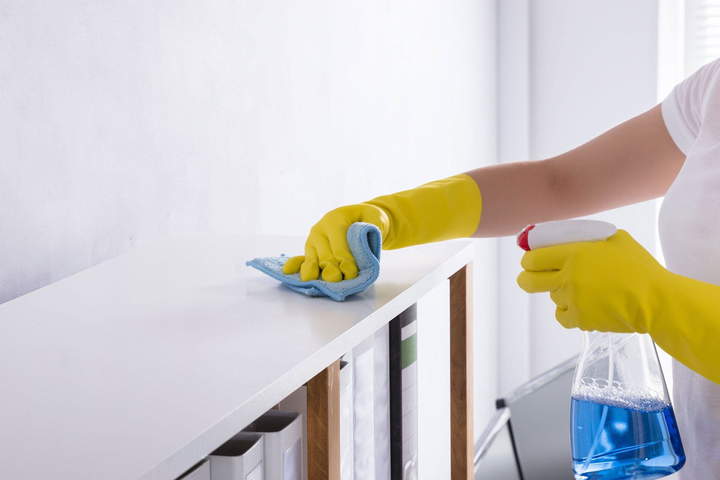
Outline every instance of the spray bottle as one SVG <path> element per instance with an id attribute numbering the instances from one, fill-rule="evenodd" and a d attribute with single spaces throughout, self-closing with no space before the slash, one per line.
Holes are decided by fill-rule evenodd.
<path id="1" fill-rule="evenodd" d="M 584 345 L 576 366 L 571 395 L 571 437 L 573 472 L 577 480 L 622 479 L 656 479 L 675 473 L 685 464 L 685 456 L 676 421 L 654 343 L 648 334 L 625 334 L 594 332 L 583 332 Z M 517 237 L 518 245 L 526 251 L 549 246 L 577 242 L 590 242 L 606 240 L 617 232 L 616 226 L 608 223 L 590 220 L 571 220 L 527 226 Z"/>

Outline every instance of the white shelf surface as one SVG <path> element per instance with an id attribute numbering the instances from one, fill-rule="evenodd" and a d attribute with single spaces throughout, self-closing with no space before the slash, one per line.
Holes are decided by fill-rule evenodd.
<path id="1" fill-rule="evenodd" d="M 300 252 L 304 239 L 297 237 L 206 236 L 162 241 L 120 256 L 0 306 L 0 474 L 2 478 L 72 480 L 174 479 L 279 401 L 473 259 L 472 242 L 456 241 L 383 252 L 380 278 L 369 291 L 340 303 L 324 298 L 309 298 L 282 286 L 278 282 L 245 265 L 245 261 L 253 257 Z"/>

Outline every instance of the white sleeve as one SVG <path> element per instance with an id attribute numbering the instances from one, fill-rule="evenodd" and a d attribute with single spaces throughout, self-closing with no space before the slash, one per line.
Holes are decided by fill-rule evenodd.
<path id="1" fill-rule="evenodd" d="M 703 121 L 705 110 L 705 102 L 707 92 L 719 78 L 720 70 L 720 58 L 704 66 L 675 87 L 662 103 L 661 110 L 664 121 L 670 135 L 680 150 L 687 155 L 698 136 Z"/>

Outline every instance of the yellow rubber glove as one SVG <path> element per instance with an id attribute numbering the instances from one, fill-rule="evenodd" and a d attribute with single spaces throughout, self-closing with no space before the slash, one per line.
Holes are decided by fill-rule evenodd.
<path id="1" fill-rule="evenodd" d="M 349 249 L 346 236 L 348 227 L 355 222 L 366 222 L 378 226 L 382 233 L 383 249 L 388 250 L 426 243 L 471 236 L 475 231 L 480 219 L 482 202 L 478 186 L 471 177 L 463 174 L 430 183 L 414 189 L 376 198 L 367 202 L 341 207 L 327 213 L 311 230 L 305 245 L 305 255 L 293 257 L 287 261 L 283 269 L 285 274 L 301 273 L 301 281 L 316 280 L 322 270 L 322 280 L 334 282 L 357 277 L 358 271 L 355 261 Z"/>
<path id="2" fill-rule="evenodd" d="M 578 327 L 583 330 L 648 333 L 660 347 L 686 366 L 714 382 L 720 383 L 720 287 L 674 274 L 663 267 L 625 231 L 621 230 L 606 241 L 558 245 L 526 252 L 522 260 L 523 271 L 518 278 L 518 285 L 528 293 L 549 292 L 552 300 L 557 305 L 556 318 L 566 328 Z"/>

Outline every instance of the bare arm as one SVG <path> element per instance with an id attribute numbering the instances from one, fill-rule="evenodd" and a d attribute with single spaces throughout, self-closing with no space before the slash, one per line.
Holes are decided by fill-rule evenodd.
<path id="1" fill-rule="evenodd" d="M 514 234 L 528 224 L 578 217 L 663 196 L 676 177 L 686 158 L 672 140 L 666 128 L 658 105 L 652 109 L 615 127 L 576 149 L 546 160 L 494 165 L 467 172 L 477 183 L 482 194 L 483 204 L 482 217 L 474 237 L 490 237 Z"/>

